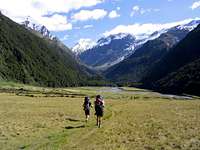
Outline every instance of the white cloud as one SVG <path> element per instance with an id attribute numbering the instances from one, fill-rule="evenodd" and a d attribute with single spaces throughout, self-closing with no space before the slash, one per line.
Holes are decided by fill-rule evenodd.
<path id="1" fill-rule="evenodd" d="M 136 6 L 133 6 L 132 11 L 130 16 L 132 16 L 138 12 L 140 11 L 140 7 L 138 5 L 134 5 Z"/>
<path id="2" fill-rule="evenodd" d="M 116 18 L 121 16 L 117 13 L 118 12 L 114 10 L 110 12 L 108 16 L 110 18 Z"/>
<path id="3" fill-rule="evenodd" d="M 93 25 L 85 25 L 83 28 L 85 29 L 92 28 L 93 28 Z"/>
<path id="4" fill-rule="evenodd" d="M 121 8 L 119 7 L 117 7 L 118 12 Z"/>
<path id="5" fill-rule="evenodd" d="M 199 8 L 200 6 L 200 1 L 195 1 L 197 2 L 194 2 L 190 8 L 193 10 Z"/>
<path id="6" fill-rule="evenodd" d="M 92 10 L 82 10 L 79 12 L 73 15 L 72 18 L 74 21 L 81 21 L 94 20 L 98 20 L 103 18 L 107 15 L 107 11 L 106 11 L 103 9 L 96 9 Z"/>
<path id="7" fill-rule="evenodd" d="M 46 26 L 49 30 L 54 31 L 58 31 L 71 30 L 72 28 L 72 24 L 67 22 L 67 18 L 66 17 L 61 15 L 56 14 L 50 17 L 40 17 L 39 23 Z"/>
<path id="8" fill-rule="evenodd" d="M 1 5 L 0 8 L 3 9 L 4 9 L 14 14 L 14 13 L 22 15 L 23 14 L 27 15 L 25 16 L 32 14 L 31 12 L 36 12 L 42 15 L 51 14 L 56 12 L 59 13 L 63 12 L 66 13 L 74 9 L 78 9 L 82 7 L 87 7 L 94 6 L 98 4 L 103 2 L 105 0 L 61 0 L 57 1 L 53 0 L 42 0 L 44 1 L 38 0 L 20 0 L 20 3 L 19 0 L 0 0 Z"/>
<path id="9" fill-rule="evenodd" d="M 174 27 L 174 26 L 188 23 L 194 19 L 186 19 L 186 20 L 175 22 L 168 23 L 162 24 L 151 24 L 153 23 L 140 24 L 138 23 L 130 25 L 119 25 L 117 26 L 111 30 L 109 31 L 105 31 L 107 32 L 103 33 L 104 36 L 108 36 L 113 34 L 124 33 L 129 33 L 134 35 L 138 39 L 143 38 L 144 35 L 148 35 L 147 36 L 151 34 L 156 31 L 168 28 Z M 200 18 L 195 18 L 198 19 Z"/>
<path id="10" fill-rule="evenodd" d="M 157 12 L 161 10 L 157 9 L 150 9 L 152 8 L 146 9 L 139 7 L 141 6 L 136 5 L 134 7 L 133 5 L 132 11 L 130 15 L 131 17 L 135 15 L 136 14 L 141 14 L 141 15 L 145 13 L 152 12 Z"/>
<path id="11" fill-rule="evenodd" d="M 61 0 L 57 1 L 53 0 L 42 0 L 44 1 L 38 0 L 0 0 L 0 8 L 1 12 L 12 19 L 17 22 L 21 22 L 25 20 L 27 16 L 29 16 L 35 20 L 40 23 L 43 22 L 48 23 L 43 25 L 48 26 L 55 31 L 57 30 L 57 24 L 53 21 L 55 23 L 51 24 L 52 19 L 60 20 L 61 21 L 61 25 L 59 25 L 58 30 L 59 31 L 62 29 L 70 29 L 71 25 L 59 17 L 58 19 L 58 16 L 53 16 L 48 18 L 46 15 L 50 15 L 57 13 L 67 13 L 72 10 L 76 10 L 81 8 L 84 7 L 89 7 L 94 6 L 100 3 L 104 2 L 104 0 Z"/>
<path id="12" fill-rule="evenodd" d="M 137 4 L 136 6 L 133 6 L 133 10 L 137 12 L 138 10 L 139 12 L 140 8 Z"/>
<path id="13" fill-rule="evenodd" d="M 63 41 L 64 41 L 68 40 L 69 36 L 70 35 L 66 35 L 60 40 Z"/>

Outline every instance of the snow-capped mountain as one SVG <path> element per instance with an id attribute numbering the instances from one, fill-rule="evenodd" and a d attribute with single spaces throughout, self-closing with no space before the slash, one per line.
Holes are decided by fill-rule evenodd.
<path id="1" fill-rule="evenodd" d="M 138 49 L 141 47 L 147 42 L 158 38 L 165 33 L 173 35 L 173 37 L 175 37 L 177 43 L 184 37 L 186 33 L 188 33 L 195 28 L 196 28 L 200 21 L 196 19 L 190 22 L 172 27 L 164 28 L 153 33 L 149 35 L 149 34 L 144 33 L 143 35 L 135 36 L 131 34 L 126 33 L 122 33 L 106 36 L 108 37 L 103 37 L 99 39 L 96 43 L 89 41 L 81 41 L 82 45 L 85 45 L 83 46 L 77 45 L 73 48 L 76 54 L 78 51 L 78 55 L 80 58 L 84 63 L 97 69 L 106 69 L 122 61 L 131 55 Z M 182 37 L 180 38 L 177 37 Z"/>
<path id="2" fill-rule="evenodd" d="M 103 37 L 99 39 L 96 43 L 97 44 L 90 45 L 90 49 L 81 49 L 79 55 L 80 58 L 84 63 L 97 69 L 106 69 L 122 61 L 131 55 L 139 48 L 145 43 L 150 40 L 152 40 L 159 37 L 162 33 L 166 32 L 165 30 L 161 30 L 163 31 L 156 32 L 151 35 L 145 35 L 141 38 L 137 39 L 134 35 L 126 33 L 122 33 L 106 36 L 108 37 Z M 76 45 L 75 48 L 79 48 Z"/>
<path id="3" fill-rule="evenodd" d="M 123 82 L 139 82 L 150 72 L 151 72 L 158 62 L 167 55 L 173 53 L 174 49 L 173 49 L 177 44 L 181 43 L 180 41 L 186 37 L 190 31 L 188 28 L 179 28 L 179 26 L 168 29 L 157 38 L 153 40 L 150 40 L 144 44 L 138 49 L 130 56 L 121 62 L 112 67 L 108 69 L 104 72 L 106 77 L 111 80 L 114 81 L 121 82 L 123 79 Z M 161 33 L 157 32 L 151 35 L 153 36 L 154 37 L 160 34 Z M 159 69 L 158 74 L 163 69 Z M 166 66 L 168 65 L 164 65 L 162 66 L 158 66 L 161 67 Z M 180 50 L 183 48 L 179 46 Z M 176 58 L 176 56 L 172 56 L 172 57 Z M 185 55 L 184 53 L 180 55 Z M 171 59 L 170 55 L 169 59 Z M 190 54 L 193 55 L 195 54 Z"/>
<path id="4" fill-rule="evenodd" d="M 55 40 L 57 38 L 55 36 L 51 34 L 49 30 L 43 25 L 37 24 L 31 21 L 27 18 L 28 19 L 20 24 L 24 25 L 27 29 L 31 29 L 35 31 L 36 31 L 42 35 L 42 36 L 51 40 Z"/>
<path id="5" fill-rule="evenodd" d="M 116 40 L 121 40 L 125 38 L 134 40 L 134 37 L 132 35 L 123 33 L 118 33 L 120 34 L 112 35 L 105 37 L 100 38 L 97 42 L 92 41 L 94 40 L 88 39 L 80 39 L 75 45 L 72 49 L 72 50 L 76 55 L 80 55 L 80 54 L 85 52 L 86 51 L 95 47 L 103 46 L 105 45 L 109 45 L 111 41 Z M 135 46 L 130 46 L 130 47 L 126 49 L 129 50 L 133 48 Z"/>
<path id="6" fill-rule="evenodd" d="M 116 40 L 120 40 L 127 39 L 132 40 L 130 39 L 135 40 L 135 37 L 133 35 L 125 33 L 120 33 L 118 34 L 110 35 L 106 37 L 104 37 L 98 40 L 96 46 L 102 46 L 110 44 L 111 41 Z"/>
<path id="7" fill-rule="evenodd" d="M 127 57 L 134 52 L 135 48 L 135 44 L 136 40 L 134 36 L 130 34 L 120 33 L 121 34 L 112 35 L 99 39 L 93 47 L 87 50 L 86 50 L 79 55 L 80 58 L 85 64 L 90 65 L 96 68 L 97 69 L 104 69 L 122 61 L 123 59 Z"/>
<path id="8" fill-rule="evenodd" d="M 178 29 L 182 30 L 183 29 L 191 31 L 195 29 L 200 23 L 200 20 L 194 20 L 190 22 L 189 23 L 177 26 Z"/>
<path id="9" fill-rule="evenodd" d="M 72 51 L 76 54 L 74 55 L 79 55 L 85 51 L 89 49 L 90 49 L 96 45 L 96 42 L 95 42 L 90 39 L 80 39 L 78 43 L 72 48 Z"/>
<path id="10" fill-rule="evenodd" d="M 161 30 L 163 31 L 157 31 L 151 35 L 144 35 L 144 38 L 137 39 L 134 35 L 126 33 L 120 33 L 112 35 L 108 35 L 110 36 L 100 38 L 97 42 L 95 42 L 90 39 L 80 39 L 78 43 L 72 48 L 72 51 L 77 55 L 81 55 L 81 53 L 83 53 L 88 50 L 107 45 L 109 45 L 112 41 L 117 40 L 126 40 L 126 38 L 129 42 L 126 46 L 129 46 L 125 48 L 127 49 L 125 50 L 130 51 L 134 51 L 149 40 L 152 40 L 158 37 L 163 33 L 167 31 L 165 30 Z M 129 41 L 135 41 L 132 43 Z"/>

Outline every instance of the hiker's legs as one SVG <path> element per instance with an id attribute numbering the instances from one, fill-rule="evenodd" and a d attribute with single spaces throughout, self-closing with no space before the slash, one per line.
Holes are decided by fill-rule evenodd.
<path id="1" fill-rule="evenodd" d="M 97 116 L 97 122 L 96 124 L 100 129 L 101 125 L 101 116 Z"/>
<path id="2" fill-rule="evenodd" d="M 99 116 L 97 116 L 96 120 L 96 124 L 98 127 L 99 123 Z"/>
<path id="3" fill-rule="evenodd" d="M 86 115 L 86 123 L 89 119 L 89 115 Z"/>
<path id="4" fill-rule="evenodd" d="M 101 125 L 101 122 L 102 118 L 101 120 L 102 117 L 99 116 L 99 122 L 98 126 L 100 129 Z"/>
<path id="5" fill-rule="evenodd" d="M 85 110 L 86 122 L 88 121 L 90 114 L 90 110 Z"/>

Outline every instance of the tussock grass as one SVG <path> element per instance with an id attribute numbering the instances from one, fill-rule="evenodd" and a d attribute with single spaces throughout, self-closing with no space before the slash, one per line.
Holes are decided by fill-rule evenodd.
<path id="1" fill-rule="evenodd" d="M 0 95 L 0 147 L 5 150 L 16 149 L 32 149 L 39 150 L 47 149 L 54 150 L 79 149 L 88 150 L 93 149 L 98 150 L 106 149 L 121 150 L 144 149 L 148 150 L 155 149 L 199 149 L 200 145 L 200 100 L 196 97 L 190 100 L 167 98 L 155 93 L 138 89 L 128 89 L 126 88 L 122 91 L 114 92 L 106 91 L 105 88 L 92 87 L 70 88 L 57 89 L 33 87 L 27 87 L 23 85 L 18 85 L 13 89 L 18 89 L 12 93 L 4 91 Z M 85 95 L 89 95 L 93 101 L 96 94 L 102 94 L 106 101 L 105 115 L 103 119 L 103 126 L 99 130 L 95 125 L 95 120 L 94 111 L 92 108 L 91 117 L 86 125 L 84 118 L 84 113 L 82 109 L 82 103 Z"/>

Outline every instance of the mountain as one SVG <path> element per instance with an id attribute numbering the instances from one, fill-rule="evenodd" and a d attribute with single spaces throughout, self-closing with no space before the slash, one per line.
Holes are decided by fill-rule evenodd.
<path id="1" fill-rule="evenodd" d="M 176 71 L 157 81 L 154 86 L 153 89 L 161 92 L 168 93 L 180 94 L 185 93 L 189 94 L 196 95 L 200 96 L 200 59 L 196 59 L 198 60 L 193 61 L 190 63 L 186 65 L 185 65 Z"/>
<path id="2" fill-rule="evenodd" d="M 37 36 L 41 38 L 43 38 L 49 43 L 54 44 L 58 47 L 65 51 L 69 54 L 75 59 L 79 62 L 79 61 L 72 51 L 58 39 L 55 35 L 51 34 L 51 33 L 44 25 L 36 24 L 29 16 L 26 21 L 22 22 L 21 25 Z"/>
<path id="3" fill-rule="evenodd" d="M 197 28 L 192 31 L 180 42 L 172 49 L 159 61 L 158 61 L 147 75 L 147 76 L 143 78 L 142 82 L 144 83 L 144 87 L 145 87 L 158 90 L 164 92 L 180 93 L 199 94 L 200 92 L 200 71 L 199 73 L 200 67 L 199 63 L 200 61 L 200 24 Z"/>
<path id="4" fill-rule="evenodd" d="M 181 40 L 189 33 L 189 30 L 182 28 L 181 30 L 178 26 L 169 29 L 164 32 L 157 38 L 153 40 L 150 40 L 144 44 L 138 49 L 129 57 L 120 63 L 110 68 L 104 72 L 105 76 L 109 79 L 116 82 L 120 83 L 124 83 L 128 82 L 128 84 L 136 83 L 140 82 L 140 80 L 146 76 L 146 75 L 151 69 L 165 54 L 169 52 L 170 49 L 174 46 Z M 153 33 L 156 34 L 158 33 Z"/>
<path id="5" fill-rule="evenodd" d="M 74 58 L 67 47 L 57 41 L 53 41 L 33 34 L 32 30 L 27 29 L 20 25 L 14 22 L 8 18 L 0 14 L 0 80 L 4 80 L 18 82 L 43 86 L 51 86 L 55 87 L 62 86 L 73 86 L 82 85 L 86 83 L 89 78 L 88 75 L 88 69 L 80 65 Z"/>
<path id="6" fill-rule="evenodd" d="M 181 25 L 176 26 L 176 28 L 181 29 L 183 29 L 191 31 L 193 30 L 200 24 L 200 20 L 196 19 L 197 20 L 193 20 L 188 23 Z"/>
<path id="7" fill-rule="evenodd" d="M 135 37 L 129 34 L 118 34 L 116 35 L 111 35 L 107 37 L 102 38 L 97 41 L 96 45 L 80 54 L 79 56 L 82 62 L 83 62 L 88 65 L 93 67 L 96 69 L 104 69 L 120 62 L 121 61 L 126 57 L 132 53 L 135 49 Z"/>
<path id="8" fill-rule="evenodd" d="M 173 27 L 174 28 L 166 28 L 159 30 L 155 32 L 150 35 L 145 33 L 144 34 L 139 36 L 135 36 L 131 34 L 123 33 L 116 34 L 107 36 L 100 39 L 96 43 L 89 41 L 85 41 L 83 40 L 76 44 L 73 49 L 72 49 L 82 62 L 91 67 L 97 70 L 105 70 L 119 63 L 127 58 L 131 55 L 144 44 L 149 41 L 157 38 L 162 34 L 168 32 L 178 32 L 182 30 L 185 31 L 190 31 L 194 29 L 199 23 L 200 21 L 198 20 L 193 20 L 191 22 Z M 182 34 L 180 33 L 172 33 L 175 34 Z"/>
<path id="9" fill-rule="evenodd" d="M 79 55 L 87 50 L 92 48 L 92 46 L 93 48 L 96 43 L 94 42 L 90 39 L 80 39 L 78 43 L 72 48 L 72 52 L 76 53 L 75 54 L 75 55 Z"/>

